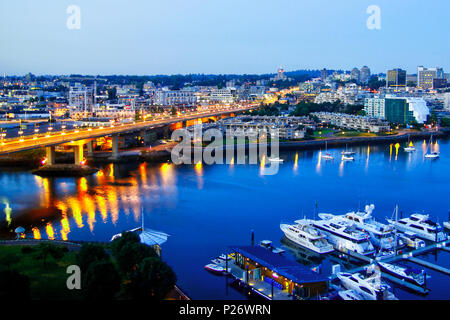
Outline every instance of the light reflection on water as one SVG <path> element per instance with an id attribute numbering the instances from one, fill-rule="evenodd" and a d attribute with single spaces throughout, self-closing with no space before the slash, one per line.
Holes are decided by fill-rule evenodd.
<path id="1" fill-rule="evenodd" d="M 203 272 L 203 265 L 231 244 L 246 244 L 249 238 L 249 230 L 254 229 L 258 240 L 268 238 L 278 244 L 282 236 L 279 226 L 280 220 L 291 221 L 296 220 L 303 211 L 310 219 L 317 199 L 319 212 L 344 213 L 366 203 L 376 203 L 375 215 L 383 222 L 397 202 L 405 214 L 423 210 L 430 213 L 433 219 L 439 218 L 441 222 L 447 218 L 450 202 L 447 194 L 449 189 L 450 147 L 446 140 L 432 146 L 439 149 L 442 158 L 434 161 L 424 160 L 427 140 L 424 149 L 420 142 L 414 142 L 418 151 L 408 154 L 402 150 L 407 143 L 351 147 L 356 152 L 354 162 L 341 162 L 341 152 L 344 148 L 328 148 L 329 152 L 335 157 L 335 161 L 323 161 L 320 150 L 305 150 L 279 153 L 284 162 L 279 167 L 279 174 L 264 177 L 261 173 L 268 160 L 264 156 L 258 165 L 231 164 L 210 166 L 203 164 L 176 166 L 170 163 L 156 164 L 107 164 L 95 175 L 84 178 L 41 178 L 26 172 L 0 170 L 0 231 L 4 234 L 20 225 L 26 228 L 29 238 L 108 241 L 116 233 L 134 228 L 140 224 L 141 206 L 151 227 L 172 234 L 163 249 L 163 254 L 178 274 L 182 287 L 186 287 L 193 298 L 224 298 L 223 282 Z M 239 294 L 228 293 L 234 298 L 240 298 Z M 205 279 L 203 286 L 196 275 Z"/>

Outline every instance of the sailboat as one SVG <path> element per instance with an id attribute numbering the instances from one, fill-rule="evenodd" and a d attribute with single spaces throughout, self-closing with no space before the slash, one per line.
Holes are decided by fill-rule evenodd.
<path id="1" fill-rule="evenodd" d="M 335 158 L 328 152 L 327 151 L 327 140 L 325 143 L 325 151 L 324 155 L 323 155 L 320 157 L 326 160 L 332 160 Z"/>
<path id="2" fill-rule="evenodd" d="M 424 157 L 427 159 L 435 159 L 439 158 L 439 153 L 432 150 L 432 136 L 431 134 L 429 144 L 427 146 L 427 151 Z M 428 153 L 428 148 L 430 148 L 429 152 Z"/>
<path id="3" fill-rule="evenodd" d="M 348 144 L 346 144 L 346 149 L 344 151 L 343 150 L 341 154 L 347 156 L 351 156 L 355 154 L 356 153 L 352 150 L 348 150 Z"/>
<path id="4" fill-rule="evenodd" d="M 127 231 L 130 232 L 137 232 L 140 238 L 140 242 L 147 245 L 152 246 L 158 249 L 158 252 L 160 246 L 167 241 L 169 235 L 163 232 L 158 231 L 146 228 L 145 229 L 144 222 L 144 217 L 143 208 L 141 208 L 142 223 L 141 227 L 135 228 Z M 122 236 L 122 232 L 113 236 L 110 241 L 113 241 L 118 238 Z"/>
<path id="5" fill-rule="evenodd" d="M 407 147 L 404 147 L 404 151 L 407 152 L 412 152 L 416 151 L 415 147 L 413 145 L 412 141 L 410 139 L 410 135 L 408 135 L 408 143 Z"/>

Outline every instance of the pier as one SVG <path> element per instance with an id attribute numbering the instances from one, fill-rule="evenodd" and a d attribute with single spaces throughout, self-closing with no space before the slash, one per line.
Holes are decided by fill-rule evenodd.
<path id="1" fill-rule="evenodd" d="M 448 275 L 450 275 L 450 269 L 440 266 L 424 260 L 412 257 L 410 257 L 406 259 L 412 262 L 423 266 Z"/>
<path id="2" fill-rule="evenodd" d="M 364 262 L 368 263 L 368 264 L 346 271 L 350 273 L 355 273 L 364 271 L 368 266 L 377 261 L 380 260 L 387 263 L 394 264 L 402 260 L 406 260 L 436 271 L 440 272 L 446 275 L 450 275 L 450 269 L 438 265 L 415 257 L 416 256 L 435 250 L 442 250 L 450 252 L 450 248 L 446 246 L 448 241 L 444 241 L 439 243 L 434 243 L 430 245 L 401 254 L 391 257 L 380 259 L 375 259 L 347 250 L 337 250 L 340 252 Z M 394 283 L 421 294 L 426 294 L 430 291 L 426 288 L 413 284 L 402 279 L 387 273 L 381 272 L 382 277 Z M 330 280 L 334 280 L 337 276 L 334 274 L 330 276 Z"/>

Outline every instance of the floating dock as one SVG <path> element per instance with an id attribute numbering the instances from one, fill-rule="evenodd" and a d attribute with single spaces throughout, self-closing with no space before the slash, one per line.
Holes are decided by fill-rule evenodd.
<path id="1" fill-rule="evenodd" d="M 408 257 L 407 260 L 412 262 L 434 270 L 445 274 L 448 275 L 450 275 L 450 269 L 445 268 L 430 262 L 413 257 Z"/>

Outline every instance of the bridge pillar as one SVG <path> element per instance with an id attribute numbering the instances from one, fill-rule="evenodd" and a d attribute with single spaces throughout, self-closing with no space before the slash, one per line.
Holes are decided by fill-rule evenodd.
<path id="1" fill-rule="evenodd" d="M 84 157 L 83 150 L 84 145 L 82 144 L 78 145 L 74 145 L 74 155 L 75 163 L 76 165 L 80 165 L 83 160 Z"/>
<path id="2" fill-rule="evenodd" d="M 94 150 L 93 141 L 89 141 L 87 144 L 87 155 L 91 157 L 93 156 Z"/>
<path id="3" fill-rule="evenodd" d="M 117 135 L 112 135 L 112 158 L 114 159 L 118 159 L 119 157 L 119 146 L 118 148 L 119 142 L 119 136 Z"/>
<path id="4" fill-rule="evenodd" d="M 140 135 L 143 139 L 145 145 L 147 145 L 151 143 L 151 136 L 150 132 L 145 130 L 141 130 Z"/>
<path id="5" fill-rule="evenodd" d="M 44 148 L 46 149 L 46 153 L 47 163 L 49 165 L 54 165 L 55 163 L 55 146 L 51 146 Z"/>

